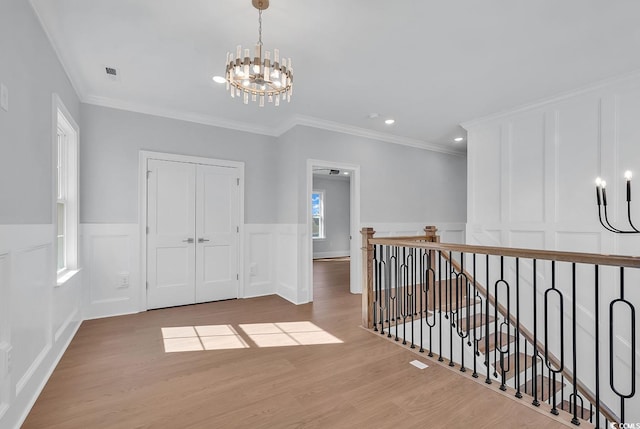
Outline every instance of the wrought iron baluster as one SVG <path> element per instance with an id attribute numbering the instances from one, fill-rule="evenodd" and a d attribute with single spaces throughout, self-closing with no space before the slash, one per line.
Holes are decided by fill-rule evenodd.
<path id="1" fill-rule="evenodd" d="M 533 259 L 533 307 L 533 326 L 534 334 L 532 364 L 532 393 L 534 398 L 531 405 L 540 406 L 540 403 L 538 399 L 537 372 L 538 345 L 537 340 L 537 260 Z"/>
<path id="2" fill-rule="evenodd" d="M 556 384 L 556 376 L 564 371 L 564 339 L 563 335 L 564 331 L 564 313 L 563 294 L 556 287 L 556 271 L 555 260 L 550 263 L 552 268 L 551 289 L 546 290 L 544 295 L 545 301 L 544 307 L 545 355 L 545 364 L 549 370 L 553 375 L 552 379 L 553 385 L 553 400 L 549 402 L 552 406 L 551 413 L 555 415 L 559 414 L 557 407 L 556 392 L 555 386 Z M 549 297 L 551 293 L 556 294 L 559 298 L 559 322 L 560 328 L 559 332 L 560 352 L 560 361 L 558 369 L 554 369 L 549 357 Z M 551 384 L 549 387 L 550 398 L 551 400 Z"/>
<path id="3" fill-rule="evenodd" d="M 439 294 L 438 292 L 439 299 L 438 303 L 439 303 L 438 307 L 439 327 L 439 342 L 438 361 L 442 362 L 444 360 L 442 356 L 442 251 L 438 250 L 438 276 L 439 280 L 438 284 Z M 446 301 L 446 295 L 445 298 Z"/>
<path id="4" fill-rule="evenodd" d="M 495 302 L 494 307 L 494 331 L 498 336 L 498 346 L 496 349 L 500 354 L 501 384 L 500 389 L 504 391 L 506 390 L 506 380 L 507 374 L 510 370 L 510 362 L 509 358 L 510 348 L 510 313 L 510 286 L 504 277 L 504 257 L 500 256 L 500 279 L 494 283 L 494 289 Z M 499 285 L 504 285 L 506 292 L 507 312 L 506 319 L 499 323 L 498 308 L 500 306 L 499 293 Z M 503 326 L 506 327 L 506 347 L 503 343 Z"/>
<path id="5" fill-rule="evenodd" d="M 635 314 L 635 308 L 629 301 L 625 299 L 624 271 L 624 267 L 620 267 L 620 297 L 611 302 L 609 308 L 609 348 L 610 386 L 612 390 L 620 399 L 620 410 L 621 422 L 625 422 L 625 399 L 629 399 L 635 395 L 636 377 L 636 337 Z M 619 388 L 615 386 L 614 373 L 614 328 L 614 308 L 618 303 L 627 306 L 630 312 L 631 332 L 631 384 L 629 393 L 622 393 Z"/>
<path id="6" fill-rule="evenodd" d="M 595 333 L 595 391 L 596 405 L 595 403 L 596 411 L 596 429 L 600 429 L 600 387 L 599 364 L 599 354 L 600 350 L 599 343 L 599 266 L 595 264 L 595 302 L 594 311 Z M 608 428 L 608 425 L 604 427 Z"/>
<path id="7" fill-rule="evenodd" d="M 423 331 L 423 317 L 426 321 L 427 316 L 426 312 L 423 314 L 423 308 L 426 303 L 426 296 L 427 295 L 423 296 L 423 291 L 426 286 L 425 270 L 424 263 L 424 257 L 425 253 L 426 253 L 424 249 L 420 249 L 419 256 L 420 254 L 420 261 L 419 265 L 420 275 L 419 282 L 420 280 L 420 293 L 419 297 L 420 303 L 420 315 L 419 319 L 420 327 L 420 345 L 419 352 L 424 352 L 423 341 L 424 336 Z M 426 290 L 424 292 L 426 295 Z"/>
<path id="8" fill-rule="evenodd" d="M 449 320 L 449 344 L 450 348 L 449 363 L 448 365 L 451 367 L 455 366 L 453 359 L 453 340 L 454 336 L 453 331 L 456 325 L 455 322 L 455 318 L 457 315 L 457 310 L 453 311 L 452 295 L 453 297 L 452 282 L 453 282 L 452 275 L 454 274 L 453 265 L 453 258 L 452 253 L 450 250 L 448 260 L 446 261 L 447 273 L 447 289 L 449 298 L 448 302 L 449 306 L 450 319 Z M 457 282 L 457 275 L 456 277 L 456 284 Z"/>
<path id="9" fill-rule="evenodd" d="M 489 311 L 490 313 L 489 304 L 489 281 L 490 261 L 488 253 L 486 256 L 486 279 L 485 283 L 487 288 L 487 296 L 485 300 L 485 323 L 483 327 L 484 331 L 485 345 L 485 356 L 486 376 L 485 383 L 492 384 L 491 376 L 490 371 L 490 358 L 489 337 Z M 495 332 L 494 336 L 498 334 Z"/>
<path id="10" fill-rule="evenodd" d="M 569 399 L 570 409 L 573 398 L 573 414 L 572 423 L 576 425 L 580 424 L 577 415 L 577 401 L 578 397 L 577 384 L 578 377 L 577 372 L 577 327 L 576 323 L 577 315 L 577 306 L 576 302 L 577 298 L 576 291 L 576 264 L 572 262 L 572 314 L 573 318 L 572 323 L 572 337 L 573 371 L 573 392 Z M 580 397 L 581 407 L 584 405 Z"/>
<path id="11" fill-rule="evenodd" d="M 520 390 L 520 269 L 519 258 L 516 257 L 515 261 L 516 267 L 516 332 L 515 336 L 516 340 L 515 349 L 516 347 L 514 364 L 515 368 L 514 386 L 516 391 L 515 397 L 522 398 L 522 394 Z M 526 371 L 526 363 L 525 364 L 525 373 Z M 525 349 L 525 357 L 526 355 L 526 347 Z M 524 361 L 526 362 L 526 356 Z"/>
<path id="12" fill-rule="evenodd" d="M 461 363 L 460 372 L 466 372 L 464 354 L 465 339 L 470 338 L 470 320 L 471 314 L 469 296 L 469 280 L 464 270 L 464 253 L 461 251 L 461 256 L 460 273 L 457 274 L 456 279 L 456 306 L 458 311 L 457 314 L 457 333 L 461 340 Z M 461 319 L 462 315 L 460 309 L 463 305 L 464 302 L 466 316 L 465 320 L 466 330 L 462 327 Z M 471 345 L 470 340 L 467 345 Z M 465 296 L 462 296 L 463 292 Z"/>
<path id="13" fill-rule="evenodd" d="M 433 357 L 433 329 L 436 324 L 436 276 L 435 267 L 432 266 L 432 262 L 436 261 L 432 257 L 432 252 L 436 251 L 429 249 L 428 253 L 426 277 L 425 301 L 426 313 L 425 317 L 426 323 L 429 328 L 429 351 L 428 356 Z M 432 294 L 431 300 L 433 307 L 433 318 L 431 322 L 429 319 L 429 293 L 430 289 Z"/>
<path id="14" fill-rule="evenodd" d="M 380 245 L 373 245 L 373 268 L 374 272 L 373 276 L 374 282 L 374 292 L 373 307 L 371 310 L 373 314 L 373 328 L 376 333 L 378 331 L 377 312 L 379 305 L 379 285 L 380 287 L 379 270 L 380 272 L 378 258 Z"/>
<path id="15" fill-rule="evenodd" d="M 476 270 L 476 254 L 474 253 L 472 254 L 473 290 L 473 300 L 474 315 L 473 322 L 473 345 L 474 349 L 473 370 L 472 377 L 478 378 L 477 367 L 477 356 L 479 356 L 479 351 L 478 347 L 480 339 L 477 335 L 477 318 L 475 313 L 478 296 L 477 284 L 476 277 L 477 277 Z M 482 302 L 480 302 L 480 318 L 482 321 Z"/>

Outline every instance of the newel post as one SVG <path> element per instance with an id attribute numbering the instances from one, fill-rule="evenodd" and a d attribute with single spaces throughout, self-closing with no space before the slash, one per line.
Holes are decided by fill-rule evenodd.
<path id="1" fill-rule="evenodd" d="M 363 270 L 362 301 L 362 325 L 369 329 L 373 328 L 373 300 L 374 296 L 373 291 L 373 244 L 368 240 L 372 239 L 375 233 L 374 228 L 366 227 L 361 229 L 362 239 Z"/>
<path id="2" fill-rule="evenodd" d="M 427 238 L 426 242 L 440 243 L 440 238 L 438 234 L 437 235 L 437 230 L 436 226 L 425 226 L 424 230 L 426 238 Z M 436 261 L 436 252 L 432 250 L 430 259 L 431 267 L 435 267 Z"/>

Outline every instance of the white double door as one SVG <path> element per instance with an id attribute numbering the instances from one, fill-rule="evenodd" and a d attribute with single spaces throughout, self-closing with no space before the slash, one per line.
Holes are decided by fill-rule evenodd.
<path id="1" fill-rule="evenodd" d="M 149 159 L 147 169 L 147 309 L 159 308 L 227 299 L 238 298 L 239 179 L 238 168 Z"/>

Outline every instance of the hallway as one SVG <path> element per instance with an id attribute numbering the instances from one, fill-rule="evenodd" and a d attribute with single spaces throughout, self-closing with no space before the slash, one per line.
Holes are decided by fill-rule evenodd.
<path id="1" fill-rule="evenodd" d="M 360 325 L 361 295 L 350 295 L 348 286 L 349 262 L 315 262 L 315 303 L 296 306 L 276 296 L 218 302 L 158 310 L 133 315 L 85 321 L 40 396 L 25 423 L 24 428 L 341 428 L 498 428 L 554 428 L 562 425 L 490 390 L 362 329 Z M 197 331 L 197 340 L 168 341 L 163 329 L 179 327 Z M 165 352 L 165 347 L 203 344 L 198 350 Z M 421 371 L 408 363 L 416 358 L 426 362 L 430 367 Z M 211 339 L 227 335 L 224 342 L 214 343 Z"/>

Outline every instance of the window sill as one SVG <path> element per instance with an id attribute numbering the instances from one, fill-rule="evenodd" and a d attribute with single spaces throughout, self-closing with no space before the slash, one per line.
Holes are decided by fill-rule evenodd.
<path id="1" fill-rule="evenodd" d="M 63 285 L 70 280 L 78 273 L 82 270 L 78 269 L 74 269 L 76 270 L 66 270 L 62 272 L 57 275 L 56 287 L 59 287 Z"/>

